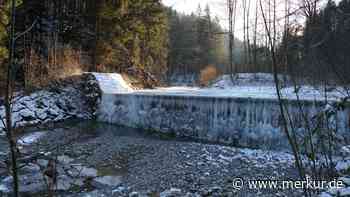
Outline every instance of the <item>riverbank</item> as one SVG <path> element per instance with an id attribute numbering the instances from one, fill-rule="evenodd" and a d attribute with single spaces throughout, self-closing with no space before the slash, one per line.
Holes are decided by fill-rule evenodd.
<path id="1" fill-rule="evenodd" d="M 234 190 L 232 183 L 233 179 L 240 177 L 247 179 L 264 179 L 268 178 L 281 180 L 297 178 L 296 170 L 293 166 L 293 158 L 291 154 L 281 152 L 234 148 L 225 146 L 180 141 L 170 137 L 166 139 L 158 136 L 150 135 L 140 130 L 92 122 L 56 124 L 55 128 L 43 129 L 34 133 L 43 132 L 39 137 L 22 146 L 21 152 L 31 155 L 35 155 L 39 153 L 59 158 L 58 168 L 71 169 L 72 166 L 80 166 L 88 176 L 74 177 L 77 182 L 69 181 L 64 172 L 58 177 L 71 184 L 60 187 L 59 193 L 65 196 L 100 196 L 128 196 L 132 194 L 136 196 L 171 196 L 166 194 L 172 193 L 181 196 L 256 196 L 256 191 L 244 189 L 240 191 Z M 29 195 L 39 195 L 45 188 L 35 181 L 40 180 L 32 174 L 40 174 L 40 163 L 47 163 L 44 158 L 31 162 L 32 169 L 27 174 L 23 174 L 25 181 L 22 188 Z M 267 191 L 260 191 L 260 196 L 270 196 L 278 194 L 284 196 L 299 196 L 301 191 Z M 2 177 L 1 188 L 5 188 L 10 186 L 5 177 Z"/>

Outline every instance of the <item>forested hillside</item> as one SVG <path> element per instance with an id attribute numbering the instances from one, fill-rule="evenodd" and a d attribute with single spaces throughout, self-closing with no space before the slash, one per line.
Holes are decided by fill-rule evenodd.
<path id="1" fill-rule="evenodd" d="M 16 16 L 16 32 L 26 32 L 16 39 L 16 65 L 18 82 L 26 87 L 34 87 L 44 85 L 51 80 L 84 71 L 115 72 L 127 73 L 149 81 L 165 81 L 169 75 L 199 75 L 201 71 L 209 66 L 220 72 L 227 72 L 228 58 L 227 33 L 220 25 L 218 18 L 213 16 L 208 5 L 205 9 L 198 8 L 197 12 L 190 15 L 181 14 L 161 4 L 159 0 L 145 1 L 133 0 L 113 1 L 77 0 L 69 1 L 65 0 L 51 1 L 32 0 L 28 1 L 18 2 Z M 6 0 L 2 4 L 0 35 L 1 47 L 0 58 L 4 65 L 7 54 L 7 45 L 9 6 L 10 1 Z M 235 61 L 239 61 L 241 50 L 237 47 L 235 57 Z"/>
<path id="2" fill-rule="evenodd" d="M 165 74 L 167 61 L 167 21 L 165 9 L 158 0 L 145 1 L 133 0 L 114 1 L 110 0 L 101 1 L 89 0 L 60 0 L 56 1 L 44 0 L 32 0 L 28 1 L 18 2 L 16 16 L 16 32 L 26 32 L 16 39 L 16 72 L 21 83 L 28 87 L 45 84 L 48 79 L 56 78 L 82 71 L 119 72 L 128 72 L 132 74 L 141 76 L 152 74 L 159 77 Z M 6 0 L 1 2 L 0 44 L 1 46 L 0 61 L 4 63 L 7 52 L 6 29 L 8 30 L 9 5 L 10 1 Z"/>
<path id="3" fill-rule="evenodd" d="M 208 5 L 204 10 L 200 6 L 195 14 L 188 15 L 182 14 L 164 6 L 159 0 L 146 1 L 133 0 L 113 1 L 77 0 L 69 1 L 65 0 L 55 1 L 31 0 L 33 1 L 18 1 L 16 11 L 16 32 L 25 32 L 16 38 L 16 72 L 18 84 L 31 88 L 44 85 L 52 80 L 84 71 L 115 72 L 127 73 L 150 83 L 166 80 L 168 76 L 181 75 L 191 75 L 198 76 L 200 72 L 207 68 L 215 69 L 217 73 L 228 72 L 228 57 L 227 32 L 219 25 L 219 19 L 212 14 Z M 9 0 L 2 2 L 1 12 L 0 43 L 1 47 L 0 58 L 2 63 L 6 64 L 7 51 L 8 45 L 7 39 L 9 28 L 8 22 L 9 14 Z M 236 47 L 234 55 L 234 61 L 240 64 L 242 43 L 236 39 Z"/>
<path id="4" fill-rule="evenodd" d="M 60 0 L 56 1 L 42 0 L 33 0 L 29 1 L 17 1 L 15 33 L 17 31 L 15 56 L 16 70 L 16 77 L 19 84 L 29 88 L 44 85 L 50 80 L 85 71 L 114 72 L 127 73 L 137 78 L 141 78 L 144 83 L 153 84 L 157 81 L 164 81 L 181 76 L 195 76 L 196 80 L 201 73 L 209 73 L 216 76 L 223 73 L 255 72 L 272 72 L 271 49 L 269 45 L 267 35 L 257 32 L 257 24 L 264 24 L 257 12 L 254 19 L 251 15 L 246 17 L 245 22 L 246 30 L 243 41 L 234 38 L 232 55 L 233 69 L 230 69 L 229 32 L 220 25 L 220 21 L 211 11 L 208 5 L 204 9 L 199 6 L 197 11 L 189 15 L 183 14 L 165 6 L 158 0 L 143 1 L 137 0 L 122 0 L 118 1 L 108 0 L 99 1 L 91 0 Z M 349 50 L 349 21 L 348 17 L 349 7 L 349 1 L 344 0 L 337 4 L 331 1 L 317 11 L 307 14 L 305 24 L 289 24 L 288 28 L 274 41 L 276 50 L 279 71 L 291 75 L 298 75 L 298 78 L 309 78 L 320 80 L 325 77 L 330 78 L 336 78 L 343 83 L 347 81 L 349 59 L 347 54 Z M 9 8 L 9 0 L 2 0 L 1 4 L 0 21 L 0 56 L 1 70 L 5 67 L 8 54 Z M 266 19 L 271 22 L 273 17 Z M 266 17 L 274 16 L 270 14 Z"/>
<path id="5" fill-rule="evenodd" d="M 350 1 L 346 0 L 341 0 L 338 5 L 334 1 L 330 1 L 318 12 L 313 13 L 308 16 L 305 24 L 305 28 L 298 26 L 291 26 L 285 33 L 281 44 L 278 51 L 281 56 L 281 62 L 288 60 L 286 72 L 296 78 L 311 78 L 317 81 L 323 81 L 328 79 L 328 83 L 349 84 L 350 82 L 350 58 L 349 54 L 350 48 Z"/>
<path id="6" fill-rule="evenodd" d="M 227 62 L 228 52 L 225 48 L 224 42 L 225 40 L 225 33 L 219 24 L 219 19 L 212 16 L 212 15 L 208 6 L 203 11 L 200 6 L 197 12 L 190 15 L 184 15 L 168 8 L 169 25 L 170 29 L 169 60 L 168 64 L 169 66 L 169 74 L 186 75 L 193 74 L 197 74 L 206 67 L 210 65 L 215 67 L 224 69 L 224 66 Z"/>

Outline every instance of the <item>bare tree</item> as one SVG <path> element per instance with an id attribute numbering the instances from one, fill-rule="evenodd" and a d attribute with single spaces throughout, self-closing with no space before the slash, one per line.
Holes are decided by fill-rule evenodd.
<path id="1" fill-rule="evenodd" d="M 253 49 L 254 47 L 253 54 L 253 59 L 254 69 L 257 70 L 258 70 L 258 68 L 257 63 L 258 65 L 257 58 L 257 35 L 258 19 L 258 1 L 256 1 L 255 14 L 254 27 L 253 44 Z"/>
<path id="2" fill-rule="evenodd" d="M 11 17 L 10 16 L 8 38 L 9 42 L 8 46 L 9 50 L 8 64 L 6 68 L 6 75 L 5 96 L 4 101 L 5 113 L 5 117 L 0 118 L 3 123 L 6 134 L 7 140 L 9 144 L 10 152 L 10 166 L 11 172 L 13 179 L 13 193 L 15 197 L 19 197 L 19 188 L 18 165 L 18 150 L 16 136 L 15 137 L 16 129 L 16 122 L 13 122 L 12 117 L 12 107 L 15 101 L 14 96 L 14 86 L 16 73 L 15 72 L 15 60 L 16 40 L 23 36 L 31 30 L 35 26 L 36 21 L 28 28 L 24 31 L 16 35 L 15 29 L 16 23 L 15 25 L 16 19 L 16 0 L 11 1 L 10 11 Z"/>
<path id="3" fill-rule="evenodd" d="M 229 59 L 231 79 L 232 83 L 234 82 L 234 75 L 236 72 L 236 68 L 234 68 L 233 58 L 234 40 L 235 34 L 235 30 L 236 14 L 237 0 L 227 0 L 227 5 L 229 17 Z"/>
<path id="4" fill-rule="evenodd" d="M 277 58 L 275 48 L 276 50 L 276 24 L 275 26 L 276 20 L 276 4 L 275 0 L 274 1 L 274 11 L 273 15 L 274 15 L 273 27 L 272 32 L 268 24 L 267 18 L 262 4 L 261 0 L 259 0 L 260 8 L 264 22 L 268 41 L 270 47 L 274 79 L 275 83 L 276 94 L 277 94 L 280 111 L 283 126 L 283 130 L 291 146 L 292 151 L 295 159 L 295 163 L 297 168 L 299 172 L 299 175 L 302 180 L 306 180 L 306 176 L 303 165 L 302 159 L 300 155 L 300 151 L 298 146 L 295 132 L 294 132 L 289 129 L 288 118 L 287 119 L 288 110 L 286 109 L 282 98 L 281 87 L 278 76 Z M 307 192 L 305 190 L 305 196 L 308 196 Z"/>
<path id="5" fill-rule="evenodd" d="M 245 19 L 244 21 L 245 25 L 245 29 L 244 27 L 245 33 L 244 32 L 245 36 L 246 55 L 245 55 L 247 67 L 251 65 L 251 52 L 250 35 L 250 14 L 251 4 L 251 0 L 248 0 L 246 5 L 246 1 L 244 1 L 245 7 L 244 5 Z"/>
<path id="6" fill-rule="evenodd" d="M 289 0 L 285 0 L 285 6 L 283 46 L 282 54 L 277 57 L 276 51 L 278 47 L 277 34 L 276 0 L 271 4 L 272 13 L 266 13 L 263 7 L 262 1 L 260 0 L 260 8 L 265 25 L 265 29 L 271 55 L 275 87 L 279 105 L 281 117 L 283 125 L 283 130 L 291 146 L 295 160 L 296 167 L 298 168 L 300 179 L 306 180 L 306 174 L 310 174 L 314 180 L 320 180 L 326 178 L 333 179 L 335 175 L 334 170 L 334 160 L 333 155 L 337 145 L 337 138 L 336 134 L 338 129 L 337 122 L 337 111 L 342 110 L 343 101 L 334 103 L 330 103 L 327 94 L 327 86 L 329 85 L 326 78 L 324 84 L 322 84 L 324 93 L 323 100 L 316 100 L 319 106 L 312 114 L 305 108 L 305 102 L 300 95 L 300 89 L 303 84 L 303 80 L 300 85 L 295 78 L 294 73 L 290 73 L 287 69 L 290 65 L 289 54 L 290 45 L 295 44 L 290 42 L 291 37 L 298 37 L 298 30 L 292 33 L 289 16 L 296 11 L 290 12 L 290 7 Z M 281 84 L 278 73 L 291 74 L 290 78 L 293 85 L 294 91 L 296 98 L 296 105 L 298 112 L 298 118 L 293 118 L 291 110 L 287 107 L 285 101 L 282 97 L 281 88 Z M 312 17 L 308 20 L 313 20 L 314 16 L 312 16 L 317 10 L 317 1 L 302 1 L 306 4 L 301 7 L 297 10 L 303 10 L 303 13 L 308 13 Z M 312 63 L 321 67 L 322 63 L 318 59 L 313 59 Z M 304 196 L 312 196 L 310 191 L 304 190 Z M 267 14 L 272 16 L 272 21 L 268 20 Z M 298 133 L 298 126 L 302 129 L 303 133 Z M 313 47 L 312 43 L 309 47 Z"/>
<path id="7" fill-rule="evenodd" d="M 13 179 L 13 184 L 14 196 L 17 197 L 19 196 L 19 185 L 18 181 L 17 160 L 17 143 L 14 134 L 14 130 L 12 122 L 12 109 L 11 104 L 12 106 L 13 90 L 13 78 L 14 74 L 13 72 L 14 64 L 15 42 L 15 31 L 16 9 L 16 0 L 11 0 L 11 18 L 10 23 L 9 46 L 9 62 L 7 68 L 7 73 L 5 99 L 5 125 L 4 123 L 7 139 L 9 143 L 11 156 L 11 167 Z"/>

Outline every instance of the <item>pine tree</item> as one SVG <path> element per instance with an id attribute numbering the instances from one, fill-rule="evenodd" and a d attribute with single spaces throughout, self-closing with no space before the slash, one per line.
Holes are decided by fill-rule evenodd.
<path id="1" fill-rule="evenodd" d="M 98 52 L 98 64 L 102 64 L 108 69 L 123 71 L 131 66 L 146 70 L 158 75 L 163 75 L 166 68 L 167 50 L 167 20 L 163 6 L 156 0 L 144 2 L 145 1 L 131 0 L 125 0 L 119 3 L 115 4 L 114 1 L 106 1 L 99 12 L 99 16 L 101 21 L 100 25 L 104 27 L 103 32 L 101 32 L 99 43 L 97 47 Z"/>
<path id="2" fill-rule="evenodd" d="M 186 15 L 177 13 L 177 12 L 169 8 L 168 10 L 169 30 L 169 56 L 168 60 L 169 70 L 169 75 L 175 74 L 188 75 L 198 75 L 202 69 L 204 69 L 207 65 L 212 64 L 222 68 L 226 58 L 224 42 L 225 38 L 218 19 L 213 19 L 211 15 L 209 6 L 203 11 L 199 5 L 196 14 Z"/>
<path id="3" fill-rule="evenodd" d="M 0 5 L 0 68 L 3 68 L 3 64 L 5 60 L 8 56 L 8 52 L 7 47 L 8 43 L 7 36 L 8 36 L 7 32 L 9 21 L 9 1 L 2 1 Z M 0 72 L 3 73 L 2 71 L 4 70 L 0 69 Z"/>

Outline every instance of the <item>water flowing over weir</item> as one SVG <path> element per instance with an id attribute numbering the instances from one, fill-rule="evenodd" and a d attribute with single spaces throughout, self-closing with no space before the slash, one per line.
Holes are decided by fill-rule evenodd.
<path id="1" fill-rule="evenodd" d="M 103 92 L 98 112 L 98 120 L 101 121 L 125 126 L 145 129 L 159 132 L 174 133 L 179 136 L 187 137 L 195 139 L 256 148 L 277 149 L 288 149 L 288 143 L 282 129 L 282 122 L 277 99 L 270 99 L 230 97 L 206 96 L 186 94 L 159 94 L 156 92 L 130 92 L 123 81 L 123 85 L 119 86 L 115 89 L 108 87 L 101 87 Z M 337 120 L 335 121 L 339 132 L 345 134 L 342 136 L 349 136 L 349 109 L 337 112 Z M 297 101 L 293 100 L 285 100 L 285 104 L 289 111 L 292 118 L 295 122 L 301 124 L 295 125 L 301 133 L 303 129 L 302 121 L 302 116 L 300 115 Z M 321 110 L 322 103 L 318 102 L 304 100 L 302 104 L 304 108 L 304 112 L 311 117 Z M 97 80 L 108 77 L 109 75 L 95 74 Z M 104 86 L 106 86 L 106 80 L 104 80 Z"/>

